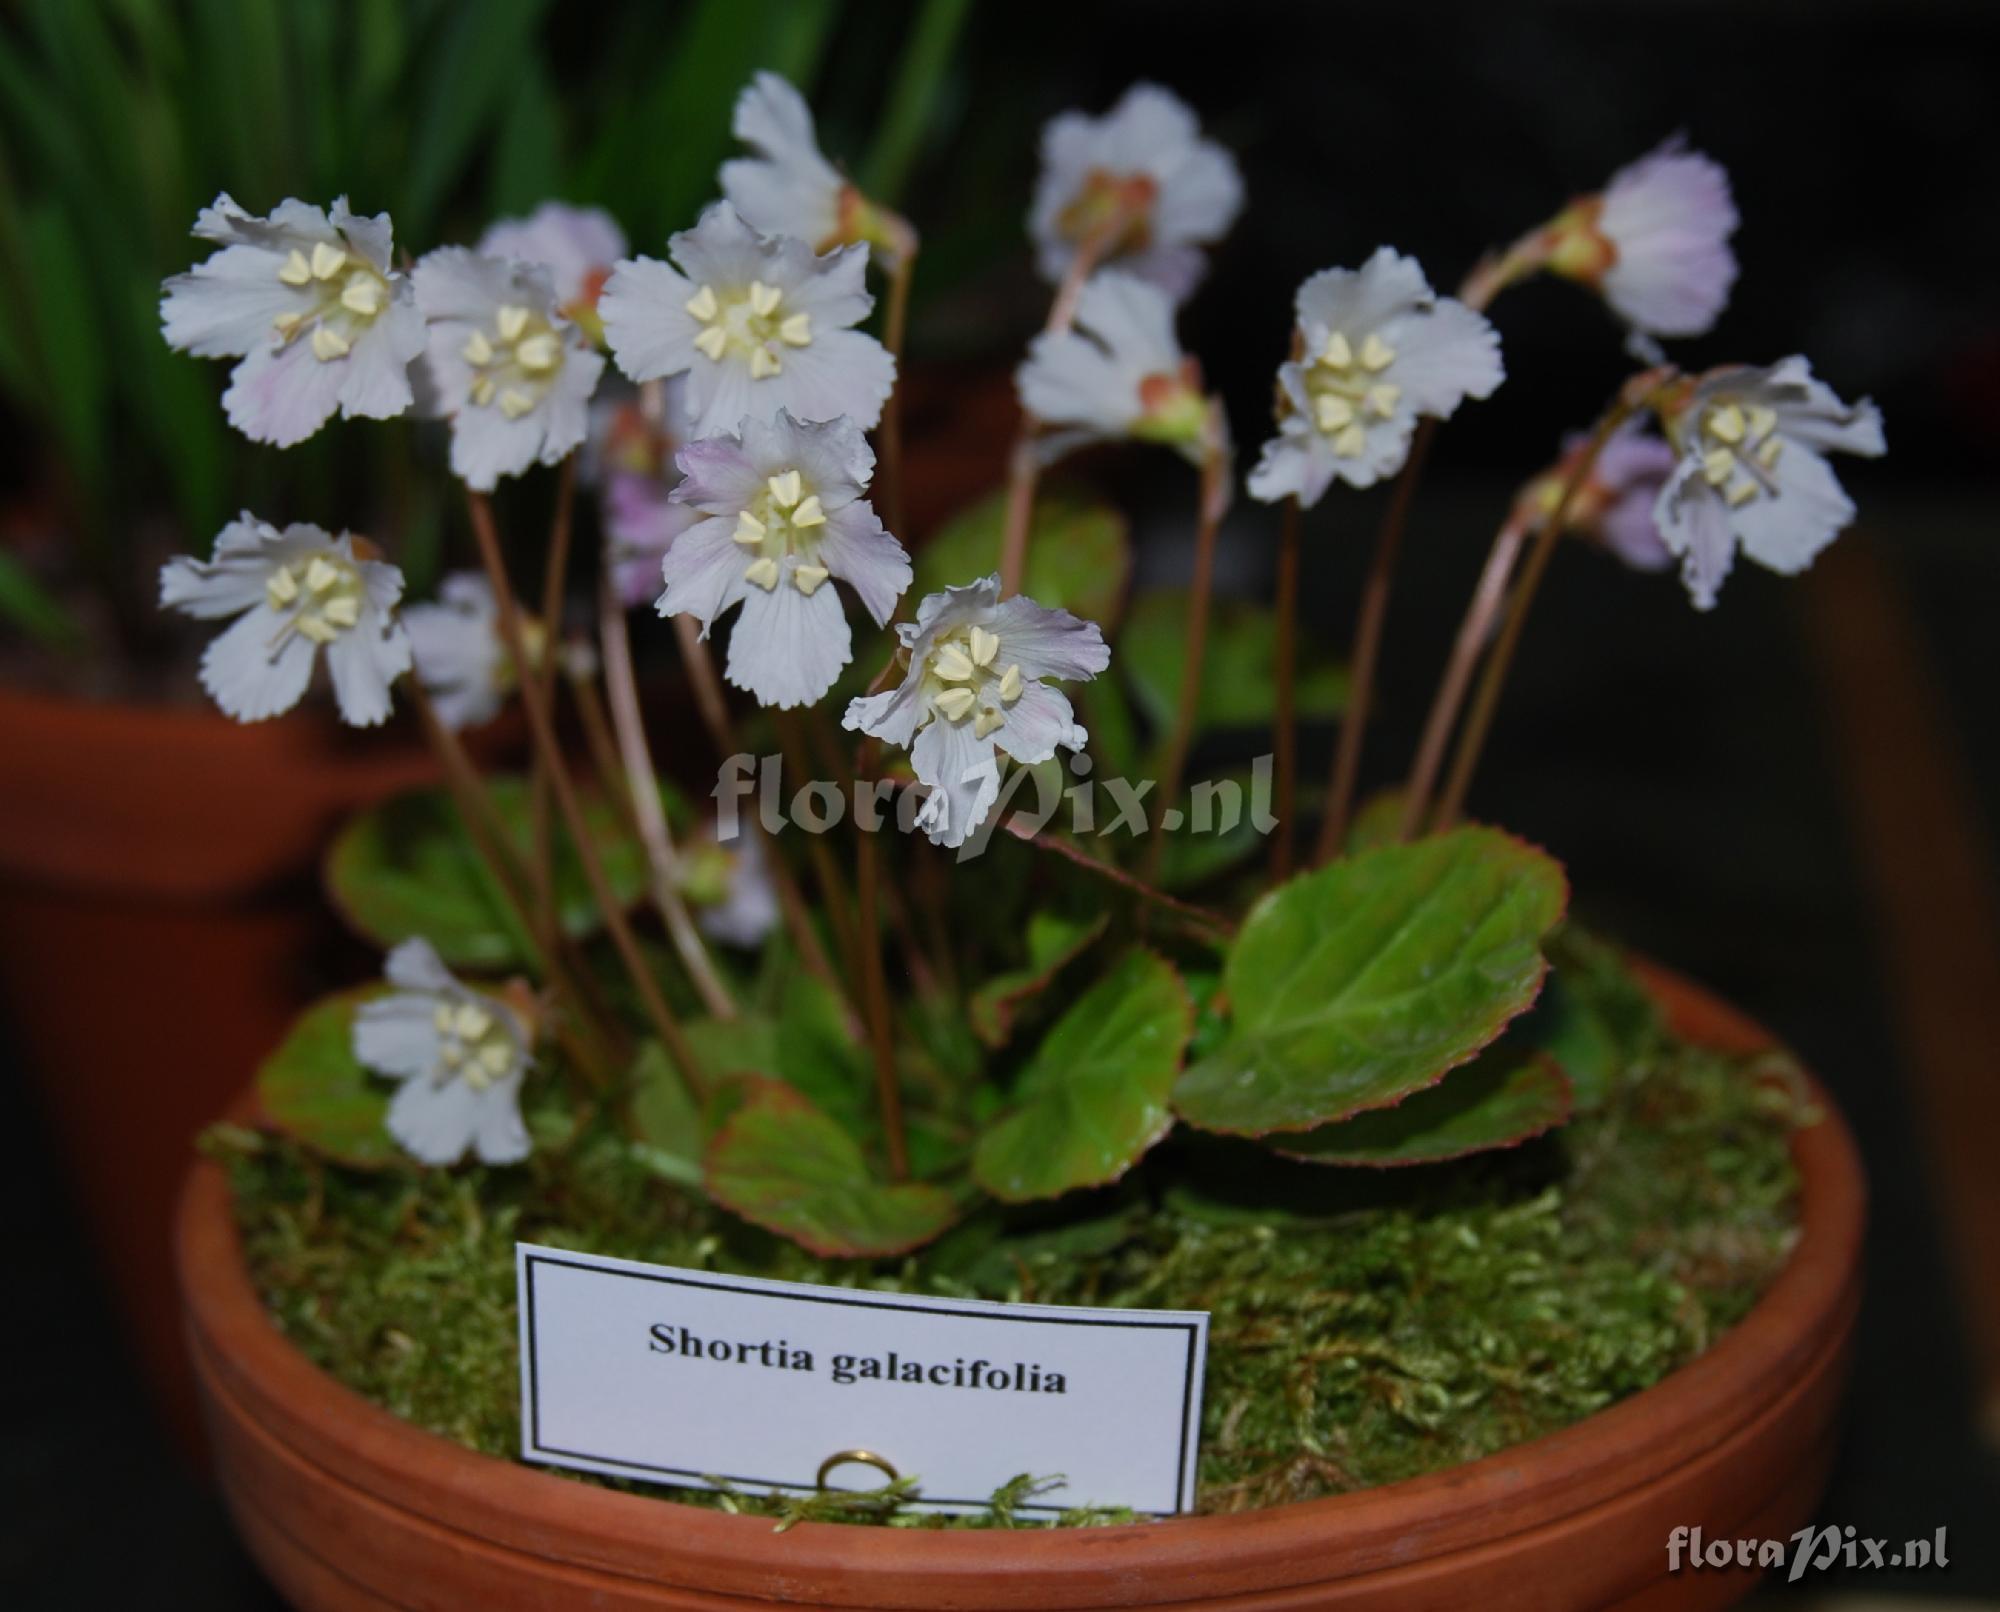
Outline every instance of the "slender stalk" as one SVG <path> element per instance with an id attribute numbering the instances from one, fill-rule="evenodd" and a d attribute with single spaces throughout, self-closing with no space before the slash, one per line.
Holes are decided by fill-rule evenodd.
<path id="1" fill-rule="evenodd" d="M 839 952 L 844 957 L 853 958 L 859 943 L 851 898 L 837 861 L 824 835 L 807 835 L 807 851 Z M 779 740 L 783 764 L 787 772 L 803 781 L 813 775 L 798 724 L 790 711 L 773 711 L 772 718 Z"/>
<path id="2" fill-rule="evenodd" d="M 1505 601 L 1507 584 L 1531 524 L 1518 508 L 1499 529 L 1458 632 L 1440 685 L 1430 710 L 1405 795 L 1399 838 L 1407 841 L 1419 831 L 1453 729 L 1474 669 Z"/>
<path id="3" fill-rule="evenodd" d="M 1216 936 L 1227 939 L 1235 933 L 1235 925 L 1223 915 L 1173 896 L 1111 863 L 1099 860 L 1066 839 L 1030 828 L 1010 817 L 1001 825 L 1011 834 L 1038 849 L 1058 856 L 1122 889 L 1142 901 L 1178 915 Z"/>
<path id="4" fill-rule="evenodd" d="M 613 941 L 649 1019 L 697 1101 L 705 1101 L 709 1085 L 692 1048 L 645 961 L 624 912 L 612 891 L 580 800 L 562 757 L 546 692 L 532 664 L 523 635 L 518 607 L 509 584 L 490 505 L 484 494 L 468 492 L 473 530 L 496 597 L 502 637 L 513 663 L 528 714 L 533 740 L 540 750 L 585 875 Z"/>
<path id="5" fill-rule="evenodd" d="M 637 836 L 639 827 L 631 802 L 630 787 L 608 715 L 591 678 L 577 670 L 568 676 L 568 687 L 584 734 L 593 772 L 608 799 L 615 805 L 622 825 Z"/>
<path id="6" fill-rule="evenodd" d="M 1165 818 L 1177 800 L 1190 745 L 1201 687 L 1217 537 L 1229 494 L 1229 463 L 1218 403 L 1211 403 L 1211 425 L 1201 474 L 1195 557 L 1183 651 L 1182 674 L 1176 716 L 1162 765 L 1146 860 L 1146 882 L 1157 885 L 1166 845 Z"/>
<path id="7" fill-rule="evenodd" d="M 1421 421 L 1377 535 L 1371 565 L 1363 587 L 1352 648 L 1347 705 L 1340 726 L 1329 785 L 1328 800 L 1314 859 L 1322 864 L 1332 859 L 1344 844 L 1354 804 L 1364 735 L 1371 712 L 1375 680 L 1394 571 L 1414 494 L 1438 422 L 1428 418 Z"/>
<path id="8" fill-rule="evenodd" d="M 673 618 L 678 644 L 700 715 L 720 758 L 724 759 L 743 753 L 712 658 L 693 618 L 681 614 Z M 782 913 L 804 967 L 839 994 L 845 990 L 818 935 L 792 869 L 756 815 L 749 820 L 749 831 L 764 836 L 767 868 L 777 888 Z"/>
<path id="9" fill-rule="evenodd" d="M 1633 378 L 1600 419 L 1563 488 L 1553 512 L 1537 532 L 1511 596 L 1499 634 L 1488 657 L 1454 755 L 1451 771 L 1432 820 L 1433 828 L 1445 828 L 1458 820 L 1536 593 L 1563 532 L 1573 500 L 1588 479 L 1606 442 L 1636 411 L 1648 405 L 1673 372 L 1653 369 Z"/>
<path id="10" fill-rule="evenodd" d="M 556 692 L 556 650 L 569 557 L 576 472 L 575 454 L 565 458 L 559 471 L 557 496 L 545 566 L 542 597 L 543 661 L 540 673 L 547 699 L 553 704 Z M 536 911 L 540 933 L 551 938 L 560 930 L 556 909 L 549 783 L 545 766 L 537 756 L 531 770 L 530 800 Z"/>
<path id="11" fill-rule="evenodd" d="M 509 845 L 507 830 L 457 736 L 443 723 L 419 681 L 414 676 L 405 683 L 406 692 L 444 772 L 466 830 L 522 934 L 537 936 L 525 883 L 526 874 Z M 555 1020 L 558 1036 L 591 1083 L 600 1086 L 608 1084 L 609 1072 L 600 1028 L 591 1024 L 588 1035 L 560 1015 Z M 550 987 L 567 998 L 585 1022 L 590 1009 L 559 951 L 544 949 L 544 943 L 537 937 L 538 960 Z"/>
<path id="12" fill-rule="evenodd" d="M 913 238 L 908 250 L 900 254 L 888 278 L 883 343 L 897 363 L 897 381 L 885 403 L 880 426 L 881 472 L 875 484 L 887 530 L 900 536 L 904 534 L 903 516 L 904 466 L 902 424 L 904 383 L 903 352 L 906 336 L 908 304 L 917 250 Z"/>
<path id="13" fill-rule="evenodd" d="M 858 942 L 864 1011 L 891 1174 L 898 1181 L 908 1177 L 908 1158 L 900 1089 L 895 1064 L 891 1008 L 883 966 L 878 906 L 881 876 L 875 834 L 856 824 L 856 881 L 859 909 Z"/>
<path id="14" fill-rule="evenodd" d="M 1302 512 L 1297 496 L 1286 499 L 1282 510 L 1276 574 L 1275 695 L 1273 726 L 1274 769 L 1278 819 L 1271 852 L 1270 868 L 1272 883 L 1282 882 L 1291 872 L 1295 845 L 1296 775 L 1296 718 L 1295 699 L 1296 651 Z"/>
<path id="15" fill-rule="evenodd" d="M 680 863 L 655 779 L 656 773 L 646 736 L 623 607 L 607 573 L 600 587 L 600 637 L 610 714 L 639 838 L 647 857 L 653 898 L 671 940 L 709 1015 L 731 1021 L 738 1015 L 735 1001 L 720 977 L 683 898 Z"/>
<path id="16" fill-rule="evenodd" d="M 1017 594 L 1023 580 L 1040 464 L 1033 445 L 1039 422 L 1025 412 L 1010 459 L 1001 553 L 1001 597 Z M 1083 288 L 1106 252 L 1123 236 L 1133 220 L 1128 207 L 1115 207 L 1080 243 L 1057 288 L 1044 329 L 1049 334 L 1065 332 L 1073 324 Z"/>

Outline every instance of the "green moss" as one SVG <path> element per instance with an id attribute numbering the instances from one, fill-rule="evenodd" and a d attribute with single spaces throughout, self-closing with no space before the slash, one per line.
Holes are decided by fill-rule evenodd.
<path id="1" fill-rule="evenodd" d="M 1155 1153 L 1135 1180 L 1031 1215 L 977 1219 L 918 1260 L 832 1265 L 754 1232 L 649 1173 L 608 1126 L 592 1124 L 515 1170 L 363 1173 L 323 1166 L 289 1143 L 228 1132 L 210 1144 L 230 1162 L 252 1275 L 281 1328 L 327 1371 L 399 1416 L 502 1459 L 518 1450 L 514 1246 L 517 1239 L 676 1265 L 863 1286 L 1068 1303 L 1207 1309 L 1213 1316 L 1199 1479 L 1202 1510 L 1239 1510 L 1389 1482 L 1467 1461 L 1566 1426 L 1666 1376 L 1744 1314 L 1783 1261 L 1795 1232 L 1795 1184 L 1785 1134 L 1802 1117 L 1782 1060 L 1736 1061 L 1668 1042 L 1651 1031 L 1631 1034 L 1602 1104 L 1558 1134 L 1501 1154 L 1441 1166 L 1376 1172 L 1284 1164 L 1251 1147 L 1180 1139 Z M 673 1498 L 798 1520 L 946 1525 L 904 1510 L 894 1487 L 873 1495 L 786 1500 L 695 1490 Z M 1036 1480 L 1025 1476 L 1000 1491 L 986 1515 L 950 1525 L 1015 1526 L 1014 1508 Z"/>

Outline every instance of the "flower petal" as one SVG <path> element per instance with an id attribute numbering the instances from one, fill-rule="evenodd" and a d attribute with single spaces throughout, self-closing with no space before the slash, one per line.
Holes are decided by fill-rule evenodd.
<path id="1" fill-rule="evenodd" d="M 210 642 L 201 661 L 200 677 L 203 687 L 226 714 L 242 722 L 262 721 L 291 709 L 305 693 L 315 660 L 314 645 L 300 634 L 286 631 L 287 619 L 261 601 Z"/>
<path id="2" fill-rule="evenodd" d="M 820 540 L 819 560 L 832 574 L 852 587 L 877 625 L 884 625 L 895 611 L 896 602 L 912 581 L 911 560 L 901 544 L 886 531 L 870 504 L 858 501 L 837 509 L 829 515 Z"/>
<path id="3" fill-rule="evenodd" d="M 979 738 L 970 720 L 954 724 L 939 717 L 918 732 L 911 747 L 912 764 L 920 780 L 932 789 L 913 821 L 936 845 L 958 847 L 985 819 L 999 796 L 998 765 L 993 737 Z"/>
<path id="4" fill-rule="evenodd" d="M 754 586 L 743 589 L 743 607 L 732 628 L 725 676 L 730 683 L 751 693 L 762 704 L 782 709 L 810 705 L 826 693 L 851 658 L 851 633 L 835 590 L 822 586 L 809 596 L 791 583 L 789 567 L 770 591 Z"/>

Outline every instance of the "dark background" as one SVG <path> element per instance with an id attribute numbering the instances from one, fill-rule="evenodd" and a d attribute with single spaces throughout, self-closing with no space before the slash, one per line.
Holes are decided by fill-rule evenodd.
<path id="1" fill-rule="evenodd" d="M 1717 332 L 1675 353 L 1691 364 L 1806 354 L 1843 396 L 1874 395 L 1888 420 L 1889 458 L 1840 468 L 1864 515 L 1848 544 L 1871 557 L 1862 591 L 1914 623 L 1923 683 L 1982 844 L 2000 820 L 2000 760 L 1992 743 L 2000 500 L 1989 464 L 2000 427 L 2000 310 L 1994 305 L 2000 6 L 1894 1 L 1464 5 L 1021 4 L 975 6 L 933 143 L 903 207 L 937 244 L 934 287 L 918 305 L 911 357 L 981 371 L 1010 361 L 1041 312 L 1021 236 L 1038 122 L 1066 105 L 1102 109 L 1135 77 L 1175 87 L 1242 161 L 1250 205 L 1184 320 L 1185 340 L 1229 398 L 1239 439 L 1254 448 L 1298 279 L 1389 242 L 1418 256 L 1445 287 L 1476 259 L 1678 129 L 1731 169 L 1742 214 L 1743 279 Z M 1960 1315 L 1938 1239 L 1942 1205 L 1913 1108 L 1905 1005 L 1894 998 L 1869 850 L 1852 807 L 1853 765 L 1836 751 L 1839 640 L 1813 630 L 1814 587 L 1739 568 L 1713 615 L 1697 616 L 1674 585 L 1581 553 L 1562 556 L 1539 606 L 1473 807 L 1564 857 L 1586 916 L 1703 978 L 1782 1035 L 1830 1086 L 1854 1123 L 1872 1173 L 1871 1273 L 1850 1428 L 1822 1519 L 1897 1540 L 1950 1527 L 1953 1567 L 1936 1574 L 1831 1574 L 1798 1588 L 2000 1600 L 2000 1456 L 1976 1438 Z M 0 1353 L 0 1581 L 9 1607 L 268 1607 L 211 1497 L 155 1430 L 69 1219 L 26 1092 L 0 1084 L 0 1216 L 14 1234 Z M 1407 753 L 1445 641 L 1509 491 L 1608 395 L 1626 369 L 1618 331 L 1582 292 L 1556 282 L 1511 292 L 1497 308 L 1510 378 L 1493 403 L 1472 407 L 1442 435 L 1410 538 L 1371 760 L 1383 780 Z M 1335 491 L 1308 526 L 1308 629 L 1344 642 L 1376 500 Z M 1184 564 L 1191 477 L 1166 456 L 1132 454 L 1101 472 L 1139 510 L 1143 568 L 1168 579 Z M 830 151 L 867 122 L 876 85 L 852 67 L 898 8 L 871 8 L 835 40 L 816 93 Z M 1267 576 L 1271 521 L 1250 505 L 1225 536 L 1224 585 L 1257 589 Z M 566 30 L 596 8 L 563 7 L 548 44 L 560 66 Z"/>

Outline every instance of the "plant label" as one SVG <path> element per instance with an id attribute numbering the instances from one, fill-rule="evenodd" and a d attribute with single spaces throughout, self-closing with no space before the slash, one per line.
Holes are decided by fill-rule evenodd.
<path id="1" fill-rule="evenodd" d="M 1015 1509 L 1050 1516 L 1085 1505 L 1161 1515 L 1189 1510 L 1194 1494 L 1208 1317 L 1205 1313 L 1061 1307 L 928 1297 L 721 1275 L 520 1244 L 517 1248 L 524 1459 L 666 1485 L 794 1494 L 879 1487 L 893 1475 L 913 1482 L 912 1506 L 938 1511 L 981 1511 L 994 1491 L 1021 1475 L 1059 1480 Z"/>

